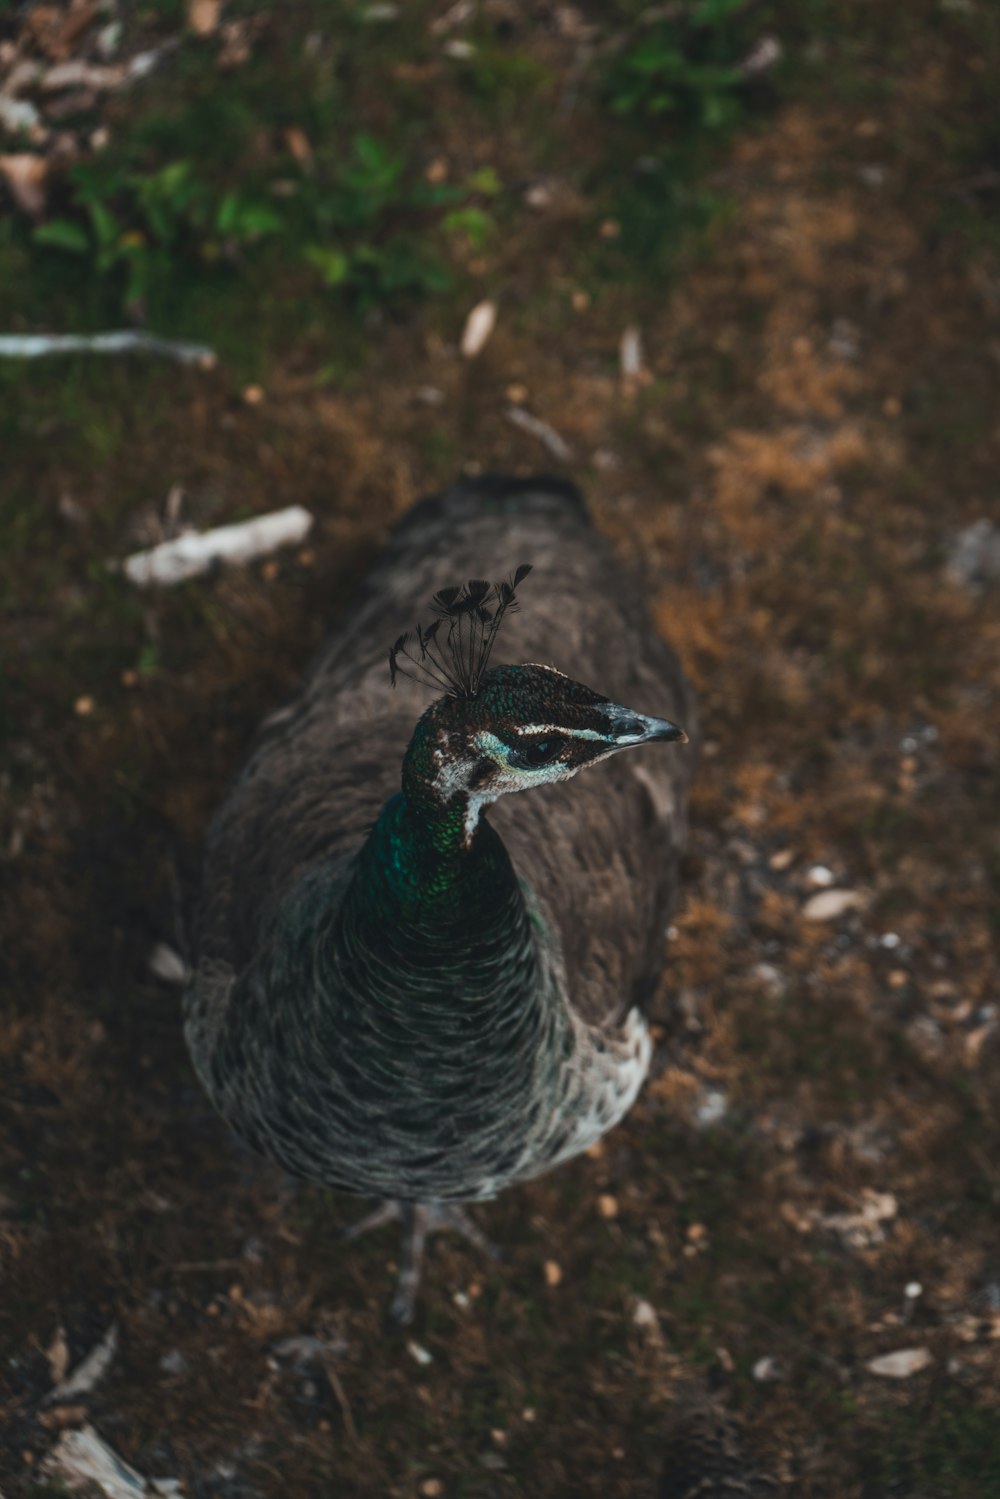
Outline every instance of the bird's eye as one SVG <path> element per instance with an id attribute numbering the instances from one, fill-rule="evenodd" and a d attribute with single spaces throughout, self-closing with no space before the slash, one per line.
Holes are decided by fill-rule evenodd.
<path id="1" fill-rule="evenodd" d="M 519 768 L 539 768 L 550 763 L 558 757 L 566 742 L 565 737 L 553 736 L 548 738 L 537 740 L 510 751 L 509 759 L 512 766 Z"/>

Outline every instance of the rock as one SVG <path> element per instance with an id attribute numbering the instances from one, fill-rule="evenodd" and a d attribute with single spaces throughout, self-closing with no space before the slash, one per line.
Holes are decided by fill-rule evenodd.
<path id="1" fill-rule="evenodd" d="M 946 575 L 951 582 L 977 592 L 985 585 L 996 584 L 1000 579 L 1000 526 L 986 518 L 982 518 L 958 533 L 951 544 L 946 565 Z"/>
<path id="2" fill-rule="evenodd" d="M 718 1090 L 707 1090 L 694 1110 L 694 1117 L 697 1124 L 703 1128 L 711 1127 L 721 1122 L 727 1113 L 728 1103 L 726 1092 Z"/>

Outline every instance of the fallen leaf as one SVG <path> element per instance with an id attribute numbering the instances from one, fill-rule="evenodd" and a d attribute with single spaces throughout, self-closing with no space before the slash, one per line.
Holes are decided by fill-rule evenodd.
<path id="1" fill-rule="evenodd" d="M 0 173 L 17 207 L 32 218 L 40 218 L 45 211 L 47 199 L 45 186 L 48 173 L 48 163 L 44 158 L 30 153 L 17 153 L 0 156 Z"/>
<path id="2" fill-rule="evenodd" d="M 497 318 L 497 305 L 491 301 L 483 301 L 476 305 L 468 315 L 460 342 L 460 348 L 463 356 L 470 359 L 479 355 L 494 331 Z"/>
<path id="3" fill-rule="evenodd" d="M 209 36 L 218 29 L 221 10 L 221 0 L 188 0 L 187 11 L 188 28 L 198 36 Z"/>
<path id="4" fill-rule="evenodd" d="M 917 1347 L 898 1350 L 872 1359 L 865 1366 L 869 1372 L 878 1376 L 897 1379 L 908 1378 L 928 1367 L 932 1362 L 932 1355 L 927 1347 Z"/>
<path id="5" fill-rule="evenodd" d="M 832 921 L 843 915 L 848 911 L 860 907 L 864 902 L 860 892 L 843 889 L 835 890 L 823 890 L 811 897 L 803 907 L 802 913 L 804 920 L 821 922 Z"/>
<path id="6" fill-rule="evenodd" d="M 49 1346 L 45 1351 L 49 1365 L 50 1379 L 54 1385 L 60 1385 L 65 1378 L 69 1365 L 69 1351 L 64 1328 L 58 1327 Z"/>

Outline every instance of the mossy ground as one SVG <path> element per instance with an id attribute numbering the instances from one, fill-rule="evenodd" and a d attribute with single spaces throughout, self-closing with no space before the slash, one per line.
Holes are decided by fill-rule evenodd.
<path id="1" fill-rule="evenodd" d="M 122 1351 L 87 1406 L 104 1439 L 145 1473 L 178 1475 L 198 1495 L 415 1495 L 430 1478 L 449 1496 L 653 1495 L 666 1417 L 679 1384 L 705 1378 L 745 1417 L 748 1445 L 792 1493 L 827 1499 L 977 1499 L 1000 1492 L 996 819 L 1000 621 L 996 595 L 951 583 L 943 566 L 953 534 L 996 506 L 1000 256 L 994 103 L 999 27 L 987 2 L 879 7 L 831 0 L 768 11 L 788 54 L 779 86 L 748 102 L 725 142 L 687 141 L 682 194 L 658 201 L 640 157 L 674 150 L 670 128 L 612 113 L 600 48 L 638 20 L 633 7 L 588 35 L 547 13 L 485 6 L 469 32 L 472 57 L 447 57 L 429 22 L 448 7 L 412 7 L 401 24 L 361 26 L 348 6 L 283 7 L 243 70 L 218 74 L 210 41 L 182 47 L 175 72 L 114 107 L 115 150 L 134 164 L 165 135 L 179 158 L 203 152 L 205 175 L 266 184 L 294 124 L 332 174 L 366 134 L 403 164 L 384 205 L 343 237 L 368 270 L 330 287 L 302 255 L 313 221 L 217 262 L 186 242 L 147 296 L 156 328 L 217 345 L 217 371 L 86 359 L 0 368 L 4 628 L 2 1141 L 0 1363 L 5 1491 L 27 1492 L 54 1434 L 36 1419 L 57 1327 L 77 1361 L 116 1320 Z M 396 517 L 469 464 L 528 473 L 553 461 L 503 414 L 517 398 L 566 438 L 597 521 L 642 570 L 656 615 L 698 686 L 707 745 L 694 798 L 691 849 L 662 998 L 657 1072 L 631 1117 L 596 1153 L 480 1212 L 510 1262 L 488 1270 L 452 1241 L 434 1246 L 414 1336 L 434 1357 L 423 1367 L 380 1324 L 392 1283 L 393 1238 L 337 1244 L 357 1205 L 285 1183 L 237 1152 L 201 1097 L 182 1047 L 176 994 L 148 975 L 148 955 L 194 887 L 203 833 L 254 725 L 290 688 Z M 317 515 L 308 548 L 163 594 L 136 594 L 107 563 L 157 537 L 175 484 L 186 520 L 202 527 L 297 501 Z M 35 249 L 11 220 L 0 231 L 5 326 L 99 327 L 121 321 L 124 278 L 96 281 L 88 263 Z M 276 1340 L 303 1332 L 331 1338 L 341 1388 L 268 1361 Z M 832 925 L 803 920 L 807 870 L 822 863 L 863 902 Z M 401 234 L 448 278 L 388 287 L 378 257 Z M 497 332 L 474 363 L 456 353 L 465 312 L 485 294 L 499 301 Z M 447 205 L 413 203 L 440 164 L 478 218 L 446 229 Z M 890 1193 L 896 1209 L 859 1243 L 823 1223 L 860 1205 Z M 874 1355 L 919 1345 L 933 1354 L 929 1369 L 899 1383 L 866 1372 Z M 647 373 L 621 380 L 618 341 L 630 322 L 641 325 Z M 140 14 L 152 38 L 179 24 L 180 6 Z M 699 1128 L 697 1110 L 712 1091 L 726 1097 L 722 1119 Z M 634 1325 L 636 1297 L 656 1308 L 659 1339 Z M 527 206 L 526 189 L 553 178 L 542 207 Z"/>

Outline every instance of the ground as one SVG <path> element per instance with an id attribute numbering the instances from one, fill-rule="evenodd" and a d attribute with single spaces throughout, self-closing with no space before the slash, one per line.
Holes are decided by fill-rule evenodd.
<path id="1" fill-rule="evenodd" d="M 261 247 L 254 206 L 184 224 L 138 286 L 94 248 L 66 253 L 10 214 L 0 236 L 0 308 L 8 331 L 92 329 L 137 317 L 220 350 L 215 370 L 97 358 L 2 365 L 4 676 L 0 1205 L 0 1482 L 8 1495 L 34 1492 L 59 1431 L 87 1421 L 140 1473 L 176 1477 L 196 1496 L 654 1496 L 677 1390 L 706 1387 L 742 1419 L 745 1447 L 786 1493 L 828 1499 L 977 1499 L 1000 1492 L 1000 1307 L 997 954 L 1000 595 L 993 568 L 956 565 L 958 537 L 995 511 L 1000 448 L 1000 143 L 989 93 L 1000 59 L 997 17 L 985 0 L 739 8 L 748 47 L 773 34 L 784 48 L 773 82 L 746 89 L 705 152 L 692 146 L 729 86 L 689 88 L 685 116 L 628 96 L 620 71 L 665 23 L 624 5 L 607 24 L 599 9 L 423 6 L 363 23 L 353 7 L 243 7 L 180 44 L 143 89 L 95 105 L 116 140 L 156 142 L 155 121 L 192 129 L 176 100 L 242 101 L 241 170 L 267 175 L 277 150 L 321 163 L 324 132 L 385 141 L 421 185 L 463 184 L 450 204 L 403 195 L 401 168 L 374 211 L 371 159 L 359 209 L 340 199 L 337 250 L 309 257 L 325 198 Z M 639 569 L 655 616 L 697 686 L 704 735 L 682 899 L 670 930 L 653 1077 L 628 1121 L 589 1156 L 477 1212 L 509 1259 L 494 1269 L 457 1241 L 436 1243 L 411 1339 L 384 1333 L 396 1238 L 337 1243 L 359 1205 L 285 1180 L 238 1151 L 201 1096 L 182 1044 L 177 990 L 149 970 L 155 944 L 179 944 L 175 913 L 190 908 L 205 829 L 256 722 L 286 695 L 398 516 L 463 470 L 559 468 L 583 486 L 596 521 Z M 317 517 L 307 547 L 163 592 L 136 591 L 108 564 L 163 534 L 168 492 L 198 528 L 299 502 Z M 115 1324 L 118 1350 L 102 1380 L 67 1407 L 41 1404 L 61 1366 L 74 1367 Z M 138 48 L 184 32 L 183 9 L 165 3 L 128 17 Z M 475 359 L 458 352 L 465 314 L 487 297 L 498 304 L 496 331 Z M 51 200 L 35 221 L 94 225 L 53 168 Z M 562 463 L 508 418 L 511 405 L 542 418 L 569 446 Z M 107 190 L 128 234 L 156 236 L 121 183 Z M 426 248 L 432 269 L 400 273 L 395 235 Z M 903 1379 L 869 1367 L 899 1350 L 920 1350 Z M 639 362 L 622 373 L 620 342 L 630 327 L 641 333 Z M 43 7 L 0 14 L 8 42 Z"/>

